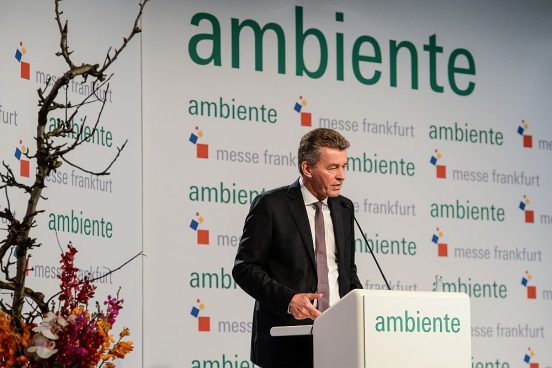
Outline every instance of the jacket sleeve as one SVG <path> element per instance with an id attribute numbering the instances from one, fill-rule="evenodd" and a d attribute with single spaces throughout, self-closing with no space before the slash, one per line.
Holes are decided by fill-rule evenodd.
<path id="1" fill-rule="evenodd" d="M 273 217 L 269 202 L 265 196 L 261 195 L 254 200 L 246 218 L 242 235 L 233 267 L 232 274 L 238 285 L 247 293 L 265 306 L 277 313 L 287 313 L 289 302 L 297 292 L 289 287 L 273 279 L 268 272 L 268 265 L 272 243 L 273 233 Z"/>

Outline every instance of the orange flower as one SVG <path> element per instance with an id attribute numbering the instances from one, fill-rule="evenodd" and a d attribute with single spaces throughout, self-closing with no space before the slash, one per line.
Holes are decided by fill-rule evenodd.
<path id="1" fill-rule="evenodd" d="M 110 359 L 113 360 L 118 359 L 116 358 L 123 359 L 129 352 L 133 351 L 133 345 L 132 341 L 119 341 L 115 346 L 106 353 L 101 356 L 101 359 L 105 361 Z"/>
<path id="2" fill-rule="evenodd" d="M 122 338 L 126 336 L 129 336 L 130 334 L 130 333 L 129 329 L 125 327 L 120 333 L 119 335 L 121 339 Z"/>
<path id="3" fill-rule="evenodd" d="M 1 311 L 0 312 L 0 367 L 11 367 L 16 365 L 16 361 L 22 367 L 29 367 L 28 359 L 24 355 L 24 350 L 30 341 L 30 328 L 25 324 L 22 325 L 22 332 L 20 333 L 15 330 L 15 327 L 11 316 Z"/>
<path id="4" fill-rule="evenodd" d="M 113 355 L 117 356 L 116 357 L 121 359 L 125 357 L 125 355 L 132 351 L 133 349 L 133 345 L 132 341 L 121 341 L 112 349 Z"/>

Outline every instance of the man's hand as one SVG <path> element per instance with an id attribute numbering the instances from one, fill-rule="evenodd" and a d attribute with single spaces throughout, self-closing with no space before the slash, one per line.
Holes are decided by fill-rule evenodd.
<path id="1" fill-rule="evenodd" d="M 301 293 L 293 296 L 293 297 L 289 304 L 289 310 L 293 317 L 298 320 L 302 320 L 308 318 L 314 320 L 322 313 L 312 305 L 311 300 L 315 300 L 321 298 L 322 294 L 306 293 Z"/>

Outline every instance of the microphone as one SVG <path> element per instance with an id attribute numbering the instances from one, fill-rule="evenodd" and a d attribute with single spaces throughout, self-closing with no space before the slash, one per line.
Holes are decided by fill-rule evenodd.
<path id="1" fill-rule="evenodd" d="M 360 225 L 354 213 L 354 210 L 348 205 L 350 204 L 343 200 L 342 199 L 341 204 L 350 211 L 356 224 L 362 235 L 365 241 L 365 242 L 369 249 L 371 254 L 386 285 L 389 291 L 391 288 L 386 278 L 384 273 L 381 268 L 377 259 L 367 239 L 365 234 Z"/>

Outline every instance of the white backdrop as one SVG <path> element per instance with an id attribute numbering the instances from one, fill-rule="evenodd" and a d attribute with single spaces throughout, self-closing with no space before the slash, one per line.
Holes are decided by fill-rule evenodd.
<path id="1" fill-rule="evenodd" d="M 353 143 L 348 156 L 360 159 L 349 171 L 343 193 L 359 205 L 356 213 L 370 240 L 379 242 L 379 259 L 394 289 L 431 290 L 435 274 L 444 274 L 445 290 L 472 288 L 473 366 L 525 367 L 524 357 L 529 347 L 535 353 L 530 362 L 550 367 L 551 296 L 550 245 L 551 226 L 545 215 L 552 214 L 550 148 L 539 148 L 538 141 L 550 141 L 550 85 L 552 77 L 546 70 L 552 56 L 551 4 L 542 2 L 368 1 L 325 2 L 215 1 L 188 2 L 166 1 L 153 4 L 144 21 L 144 139 L 145 245 L 150 255 L 145 266 L 145 366 L 154 367 L 248 366 L 250 330 L 253 301 L 229 280 L 237 243 L 249 205 L 249 192 L 290 184 L 298 176 L 295 164 L 279 166 L 274 155 L 295 156 L 299 139 L 310 127 L 301 126 L 300 114 L 292 109 L 302 95 L 308 103 L 301 112 L 311 112 L 312 128 L 325 124 L 323 118 L 357 122 L 357 130 L 339 130 Z M 457 203 L 494 210 L 494 220 L 464 220 L 431 213 L 431 206 Z M 480 143 L 431 138 L 431 125 L 454 128 L 454 124 L 491 134 L 494 140 Z M 297 49 L 301 50 L 301 32 L 297 6 L 302 8 L 302 32 L 308 34 L 304 44 L 305 65 L 314 72 L 320 63 L 320 36 L 326 39 L 328 60 L 324 75 L 314 79 L 296 72 Z M 273 123 L 245 117 L 225 118 L 226 111 L 214 112 L 221 103 L 276 110 L 277 121 Z M 411 88 L 411 57 L 406 47 L 399 51 L 396 88 L 391 86 L 391 44 L 409 41 L 417 56 L 418 89 Z M 361 281 L 367 288 L 381 288 L 383 283 L 365 248 L 356 254 Z M 458 49 L 455 67 L 468 69 L 471 55 L 475 72 L 455 74 L 455 82 L 462 91 L 474 82 L 473 92 L 463 96 L 453 91 L 449 79 L 449 58 Z M 262 70 L 255 71 L 255 41 L 251 25 L 264 29 Z M 380 174 L 368 166 L 376 160 L 403 162 L 403 170 Z M 362 76 L 370 80 L 380 70 L 380 80 L 370 86 L 359 82 L 353 69 L 354 52 L 367 57 L 358 62 Z M 527 184 L 500 184 L 497 173 L 536 177 Z M 198 211 L 204 220 L 196 229 L 209 231 L 209 245 L 198 244 L 198 232 L 189 226 Z M 531 199 L 527 210 L 534 210 L 535 222 L 527 225 L 518 206 L 525 194 Z M 487 173 L 489 182 L 460 181 L 458 174 L 465 171 Z M 430 159 L 436 149 L 443 155 L 437 164 L 446 166 L 446 179 L 438 179 Z M 529 124 L 524 134 L 533 136 L 533 148 L 524 148 L 517 130 L 523 119 Z M 442 231 L 441 244 L 448 244 L 448 257 L 440 257 L 432 238 L 438 228 Z M 536 286 L 536 299 L 527 299 L 527 288 L 520 284 L 527 270 L 533 277 L 527 286 Z M 225 189 L 242 191 L 244 200 L 227 201 Z M 389 251 L 386 241 L 402 241 L 408 248 Z M 518 258 L 497 259 L 499 251 L 519 251 Z M 200 130 L 204 134 L 193 144 L 188 138 Z M 244 24 L 237 46 L 236 26 Z M 343 59 L 343 81 L 336 70 Z M 392 126 L 374 131 L 376 122 Z M 522 256 L 523 249 L 534 253 L 532 259 Z M 376 41 L 381 50 L 381 62 L 377 62 Z M 199 298 L 205 309 L 193 310 Z M 367 173 L 360 164 L 366 157 Z M 208 144 L 208 158 L 202 158 L 205 148 Z M 163 345 L 156 342 L 171 335 Z M 239 52 L 239 67 L 233 61 Z M 356 52 L 354 44 L 363 41 Z"/>

